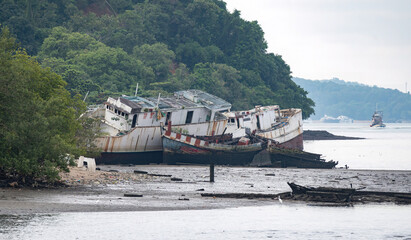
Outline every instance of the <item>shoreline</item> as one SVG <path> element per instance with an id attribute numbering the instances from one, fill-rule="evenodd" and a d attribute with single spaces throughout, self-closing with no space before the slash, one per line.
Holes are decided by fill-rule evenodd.
<path id="1" fill-rule="evenodd" d="M 281 203 L 275 199 L 249 199 L 201 197 L 202 193 L 220 194 L 233 193 L 256 194 L 275 194 L 291 191 L 286 181 L 293 181 L 299 184 L 316 187 L 322 186 L 329 187 L 348 187 L 352 184 L 354 188 L 364 188 L 371 191 L 411 192 L 411 171 L 399 170 L 390 170 L 336 169 L 327 170 L 309 169 L 290 169 L 216 166 L 214 183 L 209 182 L 209 168 L 205 166 L 136 165 L 131 166 L 109 165 L 100 165 L 101 170 L 93 174 L 101 177 L 88 179 L 80 174 L 91 175 L 88 171 L 76 169 L 71 173 L 72 178 L 63 180 L 70 182 L 71 186 L 58 188 L 44 189 L 14 188 L 0 188 L 0 215 L 73 212 L 98 212 L 186 210 L 217 209 L 250 206 L 261 206 Z M 301 204 L 308 205 L 308 202 L 286 200 L 282 204 Z M 141 195 L 141 197 L 124 197 L 127 193 Z M 134 174 L 135 170 L 149 173 L 147 174 Z M 172 178 L 182 179 L 174 182 Z M 395 204 L 388 202 L 382 204 Z"/>

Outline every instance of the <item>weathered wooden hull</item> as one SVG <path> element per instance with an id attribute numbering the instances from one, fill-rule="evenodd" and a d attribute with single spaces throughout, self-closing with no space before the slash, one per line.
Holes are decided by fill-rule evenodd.
<path id="1" fill-rule="evenodd" d="M 321 159 L 319 154 L 315 154 L 302 151 L 293 150 L 287 149 L 274 148 L 270 148 L 269 150 L 270 159 L 273 167 L 277 167 L 286 168 L 288 167 L 303 168 L 331 169 L 335 167 L 339 162 L 329 161 L 327 162 Z"/>
<path id="2" fill-rule="evenodd" d="M 239 145 L 235 145 L 215 144 L 179 134 L 167 132 L 163 135 L 163 155 L 164 163 L 169 164 L 208 164 L 212 163 L 218 165 L 245 166 L 250 164 L 257 153 L 263 150 L 263 144 Z"/>

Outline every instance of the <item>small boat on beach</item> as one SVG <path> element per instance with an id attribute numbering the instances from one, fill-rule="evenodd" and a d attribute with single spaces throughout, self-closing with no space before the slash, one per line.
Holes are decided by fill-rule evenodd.
<path id="1" fill-rule="evenodd" d="M 321 154 L 310 153 L 300 150 L 283 148 L 276 146 L 270 146 L 267 148 L 271 161 L 272 167 L 277 167 L 286 168 L 290 167 L 299 168 L 309 168 L 326 169 L 330 169 L 334 168 L 339 162 L 331 161 L 326 161 L 321 158 Z"/>
<path id="2" fill-rule="evenodd" d="M 163 146 L 163 162 L 167 164 L 209 164 L 239 166 L 246 166 L 250 164 L 256 154 L 265 149 L 267 142 L 254 138 L 241 137 L 233 139 L 231 134 L 227 134 L 213 137 L 196 137 L 174 132 L 171 129 L 171 124 L 169 124 L 167 130 L 163 132 L 162 136 Z"/>

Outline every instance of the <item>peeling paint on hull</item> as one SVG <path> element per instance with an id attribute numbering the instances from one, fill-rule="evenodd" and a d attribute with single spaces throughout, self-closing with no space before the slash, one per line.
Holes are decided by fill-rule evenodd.
<path id="1" fill-rule="evenodd" d="M 260 144 L 256 144 L 243 146 L 236 146 L 217 144 L 222 146 L 217 146 L 212 149 L 209 147 L 201 147 L 199 141 L 189 138 L 193 144 L 191 144 L 184 142 L 185 136 L 179 136 L 175 139 L 163 136 L 163 155 L 164 163 L 169 164 L 209 164 L 212 162 L 217 165 L 246 166 L 250 164 L 253 160 L 254 156 L 262 150 L 262 146 Z"/>
<path id="2" fill-rule="evenodd" d="M 294 149 L 303 150 L 303 136 L 302 138 L 303 131 L 302 118 L 302 114 L 301 110 L 290 117 L 287 121 L 285 125 L 279 128 L 268 131 L 257 131 L 256 135 L 269 139 L 271 139 L 278 143 L 281 146 Z"/>
<path id="3" fill-rule="evenodd" d="M 132 152 L 136 153 L 143 152 L 162 151 L 163 149 L 161 138 L 160 126 L 154 126 L 152 127 L 136 127 L 126 134 L 119 136 L 115 136 L 103 137 L 96 139 L 96 146 L 101 149 L 103 153 L 113 153 Z M 186 131 L 193 135 L 206 136 L 212 136 L 212 134 L 220 135 L 224 130 L 226 124 L 226 120 L 222 120 L 220 121 L 195 124 L 177 125 L 173 126 L 173 128 L 178 128 L 184 131 Z"/>

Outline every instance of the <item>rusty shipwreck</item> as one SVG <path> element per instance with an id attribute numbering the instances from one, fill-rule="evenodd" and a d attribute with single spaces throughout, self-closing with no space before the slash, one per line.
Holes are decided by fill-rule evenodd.
<path id="1" fill-rule="evenodd" d="M 176 91 L 172 97 L 145 98 L 139 97 L 122 96 L 116 99 L 109 97 L 105 103 L 103 109 L 99 108 L 101 120 L 101 126 L 102 130 L 108 136 L 98 138 L 96 141 L 97 146 L 102 152 L 100 157 L 95 160 L 99 163 L 112 164 L 128 163 L 139 164 L 162 163 L 162 154 L 163 148 L 161 138 L 160 125 L 167 125 L 168 121 L 173 121 L 173 129 L 180 132 L 203 136 L 221 135 L 225 128 L 227 122 L 227 118 L 219 112 L 230 111 L 231 104 L 220 98 L 199 90 Z"/>
<path id="2" fill-rule="evenodd" d="M 101 151 L 101 156 L 96 159 L 97 164 L 121 164 L 125 163 L 140 164 L 163 163 L 163 145 L 161 131 L 161 125 L 166 127 L 169 122 L 173 122 L 172 132 L 195 137 L 213 137 L 228 133 L 235 139 L 247 136 L 246 132 L 262 138 L 268 139 L 283 147 L 294 149 L 303 149 L 302 126 L 302 114 L 300 109 L 281 109 L 277 106 L 257 106 L 252 110 L 231 112 L 231 104 L 220 98 L 199 90 L 176 91 L 172 97 L 151 97 L 146 98 L 135 96 L 123 96 L 116 99 L 109 97 L 102 107 L 95 109 L 92 116 L 101 118 L 101 129 L 107 135 L 96 139 L 95 143 Z"/>
<path id="3" fill-rule="evenodd" d="M 170 122 L 167 128 L 163 130 L 162 138 L 163 144 L 163 159 L 165 164 L 211 164 L 237 166 L 247 166 L 252 162 L 255 155 L 266 148 L 268 141 L 250 135 L 247 137 L 243 136 L 241 137 L 233 138 L 231 134 L 227 134 L 211 137 L 192 136 L 172 131 Z"/>
<path id="4" fill-rule="evenodd" d="M 234 138 L 237 137 L 245 136 L 245 130 L 248 129 L 254 134 L 262 138 L 268 139 L 280 146 L 285 148 L 303 150 L 303 130 L 302 113 L 301 109 L 297 109 L 293 108 L 289 109 L 282 109 L 277 105 L 272 106 L 257 106 L 253 109 L 245 111 L 227 112 L 223 114 L 228 118 L 226 133 L 232 133 Z"/>

